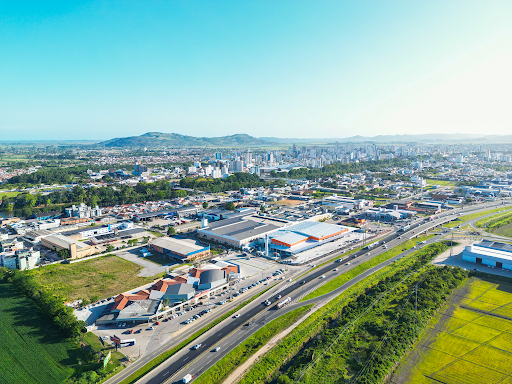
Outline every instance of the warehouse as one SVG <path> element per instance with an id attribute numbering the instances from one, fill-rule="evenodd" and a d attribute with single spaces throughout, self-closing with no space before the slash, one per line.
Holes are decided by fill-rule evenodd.
<path id="1" fill-rule="evenodd" d="M 180 239 L 167 237 L 160 237 L 151 242 L 148 247 L 152 251 L 160 253 L 180 262 L 186 263 L 190 261 L 207 257 L 210 255 L 210 246 L 205 247 L 198 242 L 191 240 Z"/>
<path id="2" fill-rule="evenodd" d="M 284 256 L 293 255 L 340 238 L 354 230 L 354 228 L 343 226 L 319 222 L 314 222 L 306 221 L 278 231 L 270 235 L 270 242 L 269 247 L 272 251 Z"/>
<path id="3" fill-rule="evenodd" d="M 504 243 L 484 240 L 474 243 L 470 246 L 466 246 L 462 254 L 462 259 L 467 261 L 492 267 L 502 268 L 512 270 L 512 245 Z"/>
<path id="4" fill-rule="evenodd" d="M 75 259 L 80 258 L 91 255 L 96 251 L 95 247 L 75 240 L 63 235 L 55 235 L 41 238 L 41 245 L 49 249 L 58 251 L 62 249 L 69 250 L 71 259 Z"/>
<path id="5" fill-rule="evenodd" d="M 233 247 L 238 248 L 250 245 L 266 235 L 276 231 L 289 224 L 287 221 L 259 216 L 257 215 L 253 215 L 240 218 L 235 218 L 222 220 L 212 223 L 206 223 L 206 226 L 198 231 L 198 237 L 210 240 Z"/>

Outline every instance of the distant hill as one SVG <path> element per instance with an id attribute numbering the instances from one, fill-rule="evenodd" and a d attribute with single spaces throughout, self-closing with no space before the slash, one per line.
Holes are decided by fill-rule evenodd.
<path id="1" fill-rule="evenodd" d="M 260 139 L 271 142 L 282 144 L 303 144 L 326 143 L 333 143 L 337 141 L 340 143 L 426 143 L 480 143 L 484 144 L 499 143 L 512 143 L 512 135 L 494 135 L 472 134 L 405 134 L 401 135 L 354 136 L 346 138 L 312 138 L 308 139 L 300 138 L 289 138 L 261 137 Z"/>
<path id="2" fill-rule="evenodd" d="M 150 148 L 161 147 L 172 147 L 176 148 L 185 147 L 221 147 L 242 146 L 246 147 L 255 146 L 265 146 L 273 143 L 245 134 L 237 134 L 229 136 L 217 137 L 197 137 L 177 134 L 175 133 L 166 133 L 150 132 L 142 135 L 122 138 L 115 138 L 98 144 L 107 147 L 146 147 Z"/>

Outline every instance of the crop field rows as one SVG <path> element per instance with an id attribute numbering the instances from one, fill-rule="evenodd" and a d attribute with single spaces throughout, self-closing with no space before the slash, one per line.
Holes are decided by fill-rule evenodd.
<path id="1" fill-rule="evenodd" d="M 512 318 L 512 285 L 494 283 L 489 281 L 473 278 L 461 289 L 456 297 L 452 298 L 451 304 L 440 311 L 427 331 L 413 351 L 405 360 L 398 370 L 393 382 L 400 383 L 444 383 L 449 384 L 512 383 L 512 320 L 495 316 L 495 314 Z"/>
<path id="2" fill-rule="evenodd" d="M 21 383 L 54 384 L 64 382 L 73 372 L 72 365 L 76 364 L 78 356 L 71 343 L 63 339 L 53 327 L 40 325 L 47 322 L 41 317 L 31 301 L 18 293 L 15 289 L 8 284 L 0 284 L 0 384 Z"/>

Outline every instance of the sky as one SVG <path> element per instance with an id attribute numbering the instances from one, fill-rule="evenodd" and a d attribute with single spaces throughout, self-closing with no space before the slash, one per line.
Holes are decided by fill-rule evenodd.
<path id="1" fill-rule="evenodd" d="M 197 136 L 219 136 L 244 133 L 259 137 L 336 138 L 364 135 L 435 133 L 512 134 L 512 1 L 352 0 L 257 0 L 235 1 L 216 0 L 114 1 L 0 1 L 0 140 L 101 140 L 153 132 L 169 132 Z"/>

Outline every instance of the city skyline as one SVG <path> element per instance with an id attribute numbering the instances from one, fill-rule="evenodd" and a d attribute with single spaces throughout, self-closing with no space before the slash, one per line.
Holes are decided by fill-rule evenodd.
<path id="1" fill-rule="evenodd" d="M 150 8 L 142 4 L 116 4 L 95 1 L 69 4 L 63 2 L 4 5 L 0 34 L 0 50 L 6 53 L 0 62 L 0 128 L 3 140 L 105 139 L 138 135 L 148 132 L 170 132 L 201 137 L 211 137 L 245 133 L 256 137 L 325 138 L 421 133 L 465 133 L 508 134 L 512 121 L 507 105 L 511 99 L 512 77 L 508 69 L 512 64 L 512 4 L 504 2 L 451 2 L 441 4 L 397 1 L 382 3 L 364 2 L 262 2 L 256 3 L 154 2 Z"/>

